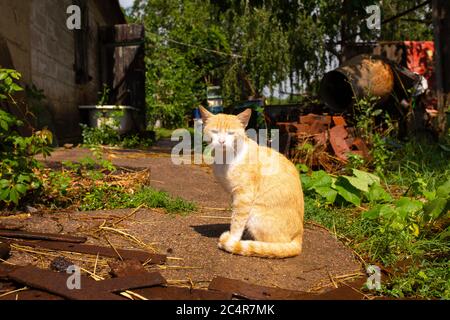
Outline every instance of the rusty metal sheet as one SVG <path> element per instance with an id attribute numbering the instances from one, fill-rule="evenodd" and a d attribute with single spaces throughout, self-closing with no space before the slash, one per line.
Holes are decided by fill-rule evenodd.
<path id="1" fill-rule="evenodd" d="M 287 133 L 291 132 L 292 128 L 292 125 L 296 123 L 294 122 L 278 122 L 277 121 L 276 126 L 280 131 L 280 133 Z"/>
<path id="2" fill-rule="evenodd" d="M 0 266 L 0 279 L 8 279 L 8 274 L 13 271 L 19 268 L 16 266 L 10 265 L 5 263 L 1 263 Z"/>
<path id="3" fill-rule="evenodd" d="M 143 263 L 152 264 L 162 264 L 166 262 L 166 257 L 165 255 L 149 253 L 145 251 L 139 250 L 117 249 L 117 251 L 112 248 L 93 245 L 78 244 L 63 242 L 39 241 L 32 242 L 30 241 L 21 241 L 8 239 L 10 240 L 5 240 L 5 242 L 15 243 L 20 245 L 33 247 L 37 247 L 54 250 L 73 252 L 95 255 L 118 258 L 117 252 L 120 254 L 121 258 L 128 260 L 135 259 Z"/>
<path id="4" fill-rule="evenodd" d="M 9 255 L 11 249 L 9 244 L 0 242 L 0 259 L 1 259 L 5 260 Z"/>
<path id="5" fill-rule="evenodd" d="M 322 132 L 322 133 L 314 135 L 314 140 L 317 145 L 321 145 L 326 146 L 328 141 L 328 132 Z"/>
<path id="6" fill-rule="evenodd" d="M 209 284 L 209 290 L 213 290 L 230 293 L 237 297 L 253 300 L 300 300 L 311 299 L 311 294 L 302 292 L 256 285 L 237 280 L 229 279 L 221 277 L 217 277 Z"/>
<path id="7" fill-rule="evenodd" d="M 117 277 L 123 277 L 132 275 L 136 275 L 147 272 L 147 271 L 142 264 L 142 263 L 137 260 L 127 260 L 123 261 L 112 261 L 108 262 L 109 267 L 111 268 L 110 273 L 112 276 Z"/>
<path id="8" fill-rule="evenodd" d="M 306 115 L 300 116 L 299 121 L 300 124 L 307 124 L 312 125 L 315 123 L 317 123 L 324 126 L 329 126 L 331 123 L 331 116 L 320 115 L 314 114 L 310 114 Z"/>
<path id="9" fill-rule="evenodd" d="M 18 230 L 10 230 L 0 229 L 0 236 L 10 238 L 33 240 L 61 241 L 63 242 L 78 243 L 83 243 L 87 241 L 87 237 L 82 237 L 66 235 L 62 234 L 55 234 L 43 233 L 29 232 Z"/>
<path id="10" fill-rule="evenodd" d="M 310 135 L 310 125 L 308 124 L 294 124 L 294 125 L 297 130 L 297 134 L 300 135 Z"/>
<path id="11" fill-rule="evenodd" d="M 28 301 L 37 301 L 41 300 L 46 301 L 52 301 L 65 300 L 64 298 L 44 291 L 32 289 L 28 290 L 18 292 L 1 297 L 0 296 L 0 300 L 4 300 L 9 301 L 7 300 Z"/>
<path id="12" fill-rule="evenodd" d="M 112 293 L 98 290 L 97 282 L 85 276 L 81 276 L 81 290 L 76 289 L 72 290 L 68 288 L 67 284 L 68 278 L 72 275 L 68 274 L 39 269 L 32 266 L 26 266 L 13 271 L 8 274 L 8 278 L 17 282 L 33 288 L 43 290 L 71 300 L 124 300 L 126 299 Z"/>
<path id="13" fill-rule="evenodd" d="M 96 282 L 96 288 L 101 291 L 112 292 L 118 292 L 135 289 L 151 287 L 159 285 L 163 285 L 167 283 L 164 277 L 158 272 L 146 272 L 136 275 L 132 275 L 123 277 L 108 279 L 101 281 Z"/>
<path id="14" fill-rule="evenodd" d="M 231 300 L 232 294 L 230 293 L 217 291 L 205 290 L 193 289 L 177 287 L 154 287 L 150 288 L 140 289 L 133 291 L 151 300 Z"/>
<path id="15" fill-rule="evenodd" d="M 347 125 L 346 121 L 345 121 L 344 117 L 340 116 L 333 116 L 332 119 L 335 126 L 342 126 L 346 127 Z"/>
<path id="16" fill-rule="evenodd" d="M 345 162 L 348 159 L 346 154 L 350 152 L 351 151 L 345 139 L 348 137 L 348 133 L 344 126 L 336 126 L 330 129 L 330 143 L 335 153 L 336 157 Z"/>
<path id="17" fill-rule="evenodd" d="M 337 288 L 315 295 L 311 300 L 361 300 L 365 299 L 365 295 L 359 290 L 365 283 L 367 279 L 361 277 L 360 279 L 353 281 L 350 283 L 341 285 Z"/>

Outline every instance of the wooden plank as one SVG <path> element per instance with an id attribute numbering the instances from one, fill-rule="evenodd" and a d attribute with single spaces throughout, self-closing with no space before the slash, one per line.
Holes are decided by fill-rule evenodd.
<path id="1" fill-rule="evenodd" d="M 435 71 L 436 77 L 436 86 L 438 105 L 437 133 L 441 138 L 447 134 L 447 113 L 450 108 L 450 48 L 448 44 L 448 39 L 450 32 L 450 2 L 447 0 L 432 0 L 432 11 L 434 30 L 435 54 L 436 67 Z"/>

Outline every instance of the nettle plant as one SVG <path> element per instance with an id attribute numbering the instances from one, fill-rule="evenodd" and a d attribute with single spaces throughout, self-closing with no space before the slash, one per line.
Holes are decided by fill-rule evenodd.
<path id="1" fill-rule="evenodd" d="M 450 201 L 450 180 L 439 186 L 434 190 L 424 190 L 415 198 L 405 196 L 395 199 L 383 188 L 379 177 L 373 174 L 355 169 L 352 169 L 353 176 L 342 175 L 337 177 L 329 174 L 324 171 L 316 171 L 310 175 L 302 174 L 302 182 L 306 193 L 316 197 L 328 205 L 356 206 L 364 210 L 361 217 L 379 223 L 381 233 L 390 230 L 405 231 L 417 237 L 421 233 L 434 228 L 445 227 L 445 221 L 449 219 Z M 450 233 L 448 226 L 445 234 Z M 364 203 L 368 209 L 361 207 Z"/>
<path id="2" fill-rule="evenodd" d="M 53 136 L 49 130 L 36 131 L 30 137 L 22 137 L 16 130 L 16 128 L 22 126 L 23 122 L 17 119 L 12 115 L 4 110 L 0 109 L 0 207 L 14 205 L 18 205 L 21 199 L 37 190 L 41 187 L 41 182 L 37 177 L 33 171 L 41 166 L 34 156 L 38 154 L 45 156 L 50 155 Z M 8 102 L 13 105 L 17 106 L 17 102 L 14 100 L 13 95 L 18 92 L 24 90 L 15 82 L 22 77 L 17 71 L 8 69 L 0 69 L 0 102 Z"/>
<path id="3" fill-rule="evenodd" d="M 394 126 L 388 112 L 378 107 L 379 99 L 380 98 L 369 95 L 360 99 L 356 99 L 353 106 L 356 122 L 356 128 L 361 136 L 370 147 L 370 152 L 372 159 L 371 164 L 376 172 L 382 175 L 389 159 L 393 153 L 388 148 L 386 139 L 394 129 Z M 382 121 L 377 121 L 377 118 L 382 119 Z"/>

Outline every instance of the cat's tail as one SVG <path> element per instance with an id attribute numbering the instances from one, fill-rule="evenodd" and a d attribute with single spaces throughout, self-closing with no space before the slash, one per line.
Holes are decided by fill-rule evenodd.
<path id="1" fill-rule="evenodd" d="M 240 255 L 249 256 L 253 256 L 267 258 L 286 258 L 296 256 L 300 254 L 302 250 L 302 237 L 298 236 L 292 241 L 288 243 L 276 243 L 257 241 L 253 241 L 243 240 L 234 242 L 230 241 L 219 242 L 219 248 L 231 253 Z"/>

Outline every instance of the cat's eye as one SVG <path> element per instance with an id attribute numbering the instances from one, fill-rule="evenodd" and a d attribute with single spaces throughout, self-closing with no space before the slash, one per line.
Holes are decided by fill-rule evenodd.
<path id="1" fill-rule="evenodd" d="M 234 132 L 230 132 L 232 131 L 228 132 L 228 135 L 234 135 L 236 133 Z"/>
<path id="2" fill-rule="evenodd" d="M 211 133 L 213 134 L 217 134 L 220 132 L 217 130 L 211 130 Z"/>

